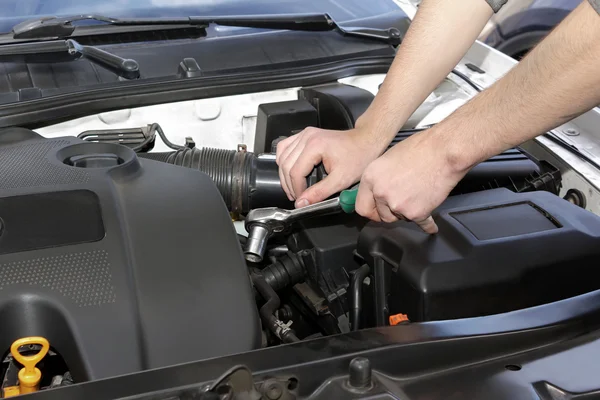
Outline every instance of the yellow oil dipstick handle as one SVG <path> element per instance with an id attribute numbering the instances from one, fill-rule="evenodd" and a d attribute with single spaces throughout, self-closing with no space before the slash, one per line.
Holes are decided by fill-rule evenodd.
<path id="1" fill-rule="evenodd" d="M 48 340 L 42 337 L 25 337 L 15 341 L 11 346 L 11 353 L 15 360 L 24 366 L 19 372 L 18 374 L 20 394 L 32 393 L 38 390 L 42 375 L 40 370 L 36 366 L 46 355 L 49 350 L 49 344 Z M 36 345 L 34 344 L 41 345 L 41 349 L 37 354 L 26 356 L 20 354 L 19 349 L 20 347 L 28 345 Z"/>

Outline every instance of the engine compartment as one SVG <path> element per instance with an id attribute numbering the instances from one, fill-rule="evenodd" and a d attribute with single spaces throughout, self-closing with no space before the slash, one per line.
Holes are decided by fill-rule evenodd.
<path id="1" fill-rule="evenodd" d="M 12 128 L 0 132 L 0 316 L 12 323 L 0 326 L 0 348 L 3 352 L 3 388 L 14 385 L 17 365 L 8 348 L 18 338 L 41 335 L 50 341 L 51 352 L 40 368 L 44 377 L 42 389 L 52 387 L 49 377 L 59 376 L 68 384 L 82 382 L 373 327 L 484 316 L 541 305 L 598 289 L 600 285 L 593 280 L 594 262 L 600 252 L 600 218 L 584 209 L 585 197 L 575 190 L 567 199 L 560 198 L 561 174 L 554 166 L 515 148 L 480 164 L 471 170 L 434 215 L 441 232 L 431 238 L 409 223 L 376 224 L 355 215 L 339 214 L 298 221 L 290 232 L 270 238 L 263 261 L 250 263 L 243 254 L 247 239 L 241 226 L 248 211 L 264 207 L 293 208 L 280 186 L 273 151 L 278 140 L 313 125 L 331 129 L 349 129 L 374 98 L 368 91 L 338 83 L 298 90 L 298 99 L 259 105 L 252 153 L 240 144 L 237 149 L 198 148 L 192 140 L 173 145 L 157 123 L 139 128 L 81 132 L 80 137 L 45 138 L 28 129 Z M 318 166 L 307 179 L 309 186 L 324 178 L 327 172 Z M 401 130 L 392 145 L 425 127 Z M 159 139 L 168 144 L 172 151 L 151 151 Z"/>

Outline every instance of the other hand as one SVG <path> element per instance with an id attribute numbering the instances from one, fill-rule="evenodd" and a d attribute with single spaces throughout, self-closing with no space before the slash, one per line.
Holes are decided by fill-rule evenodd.
<path id="1" fill-rule="evenodd" d="M 437 233 L 438 228 L 431 216 L 432 211 L 444 201 L 455 186 L 467 172 L 454 169 L 446 153 L 444 144 L 437 139 L 431 129 L 409 137 L 389 150 L 382 156 L 371 163 L 365 170 L 362 176 L 356 203 L 356 213 L 375 221 L 392 222 L 402 219 L 410 220 L 418 224 L 423 231 L 432 234 Z"/>

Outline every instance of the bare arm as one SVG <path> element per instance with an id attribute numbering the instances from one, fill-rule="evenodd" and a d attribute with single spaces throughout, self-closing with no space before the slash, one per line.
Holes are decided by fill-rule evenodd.
<path id="1" fill-rule="evenodd" d="M 441 123 L 439 127 L 432 131 L 449 150 L 449 155 L 459 169 L 465 170 L 490 157 L 564 123 L 600 104 L 600 16 L 585 0 L 543 41 L 517 66 L 502 79 L 461 108 Z"/>
<path id="2" fill-rule="evenodd" d="M 475 40 L 492 14 L 492 9 L 484 0 L 424 0 L 421 5 L 386 77 L 377 95 L 368 110 L 358 121 L 357 126 L 369 126 L 368 132 L 374 140 L 380 143 L 382 152 L 387 147 L 398 131 L 418 107 L 457 64 Z"/>
<path id="3" fill-rule="evenodd" d="M 573 118 L 600 103 L 600 15 L 585 1 L 518 65 L 489 89 L 483 92 L 430 130 L 414 135 L 396 146 L 368 166 L 362 177 L 356 208 L 359 213 L 372 219 L 390 222 L 402 217 L 415 221 L 427 232 L 434 233 L 438 230 L 429 214 L 440 204 L 470 168 L 479 162 L 536 136 Z M 381 177 L 392 172 L 391 179 Z"/>
<path id="4" fill-rule="evenodd" d="M 485 0 L 424 0 L 401 46 L 378 94 L 369 108 L 359 120 L 355 129 L 348 132 L 326 131 L 312 127 L 279 143 L 277 150 L 277 162 L 280 168 L 280 181 L 290 200 L 296 200 L 296 206 L 302 206 L 320 201 L 357 182 L 368 164 L 382 154 L 395 135 L 416 109 L 453 68 L 472 44 L 493 12 Z M 322 161 L 329 175 L 324 180 L 306 190 L 306 177 Z"/>

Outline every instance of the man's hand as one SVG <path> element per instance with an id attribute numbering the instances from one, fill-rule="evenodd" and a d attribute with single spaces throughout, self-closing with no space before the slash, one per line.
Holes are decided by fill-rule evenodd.
<path id="1" fill-rule="evenodd" d="M 332 131 L 309 127 L 301 132 L 280 142 L 277 147 L 277 161 L 281 183 L 290 201 L 296 201 L 296 207 L 301 207 L 321 201 L 338 192 L 347 188 L 358 181 L 367 165 L 381 154 L 387 143 L 381 143 L 373 142 L 372 137 L 359 128 L 346 131 Z M 329 176 L 307 189 L 306 178 L 317 165 L 322 162 Z"/>
<path id="2" fill-rule="evenodd" d="M 356 203 L 356 212 L 363 216 L 376 221 L 391 222 L 401 219 L 415 221 L 426 233 L 437 234 L 438 228 L 431 216 L 431 212 L 444 201 L 451 191 L 462 178 L 467 171 L 456 171 L 446 153 L 442 143 L 437 142 L 433 129 L 414 135 L 395 146 L 369 165 L 362 176 Z"/>

